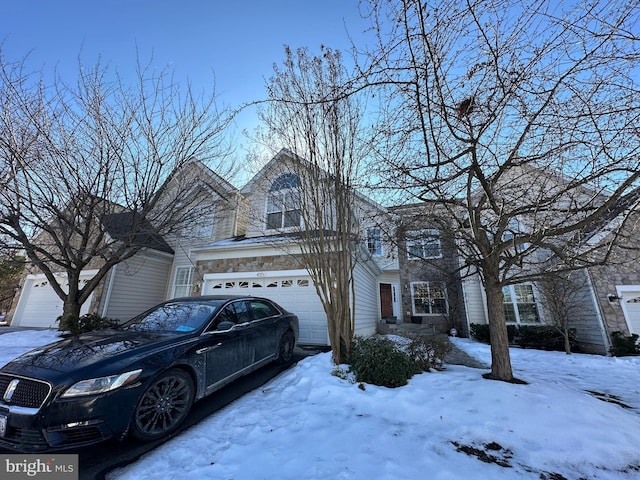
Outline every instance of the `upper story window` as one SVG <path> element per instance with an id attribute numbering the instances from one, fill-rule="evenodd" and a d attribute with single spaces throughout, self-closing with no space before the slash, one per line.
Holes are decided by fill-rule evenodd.
<path id="1" fill-rule="evenodd" d="M 382 234 L 380 228 L 368 228 L 367 231 L 367 248 L 371 255 L 375 256 L 379 256 L 383 254 L 382 243 Z"/>
<path id="2" fill-rule="evenodd" d="M 439 230 L 435 229 L 426 229 L 428 230 L 412 231 L 408 232 L 406 241 L 408 256 L 409 259 L 422 259 L 439 258 L 442 256 L 440 236 Z"/>
<path id="3" fill-rule="evenodd" d="M 284 174 L 276 179 L 273 183 L 268 193 L 267 204 L 266 225 L 267 229 L 275 229 L 299 227 L 301 223 L 301 215 L 299 195 L 299 180 L 297 175 L 293 174 Z"/>

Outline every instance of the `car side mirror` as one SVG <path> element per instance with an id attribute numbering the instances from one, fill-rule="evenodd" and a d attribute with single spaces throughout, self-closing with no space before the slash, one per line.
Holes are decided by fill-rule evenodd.
<path id="1" fill-rule="evenodd" d="M 225 331 L 229 330 L 235 326 L 234 322 L 228 321 L 222 321 L 217 325 L 216 330 L 217 331 Z"/>

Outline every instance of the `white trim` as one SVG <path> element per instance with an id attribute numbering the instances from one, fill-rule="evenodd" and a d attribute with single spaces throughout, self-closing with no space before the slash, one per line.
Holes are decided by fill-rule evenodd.
<path id="1" fill-rule="evenodd" d="M 616 292 L 618 296 L 622 295 L 622 293 L 624 293 L 640 291 L 640 285 L 616 285 Z"/>
<path id="2" fill-rule="evenodd" d="M 214 273 L 204 274 L 203 279 L 204 281 L 209 280 L 232 279 L 245 278 L 269 278 L 287 276 L 309 276 L 307 269 L 298 269 L 296 270 L 277 270 L 271 271 L 249 272 Z"/>
<path id="3" fill-rule="evenodd" d="M 106 317 L 114 283 L 117 271 L 118 263 L 111 268 L 109 281 L 103 303 L 102 316 Z"/>

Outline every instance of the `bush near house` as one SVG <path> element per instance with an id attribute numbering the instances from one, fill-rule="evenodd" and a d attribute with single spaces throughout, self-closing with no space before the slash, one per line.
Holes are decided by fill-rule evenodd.
<path id="1" fill-rule="evenodd" d="M 639 337 L 636 333 L 629 336 L 624 335 L 621 331 L 611 332 L 611 342 L 612 344 L 609 351 L 613 356 L 617 356 L 636 355 L 640 354 L 640 345 L 638 342 Z"/>
<path id="2" fill-rule="evenodd" d="M 415 336 L 397 341 L 381 336 L 365 338 L 355 337 L 352 347 L 350 361 L 350 370 L 354 375 L 357 382 L 367 383 L 391 388 L 406 385 L 408 380 L 415 374 L 433 369 L 442 370 L 445 356 L 449 353 L 452 347 L 447 337 L 433 336 Z"/>
<path id="3" fill-rule="evenodd" d="M 67 318 L 64 327 L 71 335 L 76 335 L 93 331 L 105 329 L 117 326 L 119 323 L 117 320 L 108 318 L 95 314 L 86 314 L 79 317 Z M 57 322 L 60 322 L 62 317 L 58 317 Z"/>
<path id="4" fill-rule="evenodd" d="M 548 326 L 519 326 L 517 335 L 515 339 L 516 344 L 524 348 L 531 348 L 543 350 L 547 350 L 564 351 L 564 337 L 556 328 Z M 575 351 L 577 347 L 576 334 L 576 330 L 572 328 L 568 331 L 571 351 Z"/>
<path id="5" fill-rule="evenodd" d="M 472 338 L 480 342 L 490 344 L 490 333 L 488 324 L 470 324 L 470 333 Z M 518 331 L 516 325 L 507 325 L 507 331 L 510 344 L 513 344 Z"/>
<path id="6" fill-rule="evenodd" d="M 543 350 L 549 350 L 564 351 L 564 340 L 563 336 L 556 328 L 549 326 L 522 326 L 509 325 L 507 326 L 509 341 L 510 344 L 519 346 L 523 348 L 531 348 Z M 489 326 L 484 324 L 471 324 L 471 335 L 474 339 L 483 343 L 490 343 Z M 569 339 L 572 351 L 577 351 L 578 349 L 575 329 L 569 329 Z"/>
<path id="7" fill-rule="evenodd" d="M 350 369 L 355 375 L 356 381 L 387 387 L 399 387 L 407 384 L 408 379 L 420 371 L 418 364 L 413 360 L 391 340 L 384 337 L 376 336 L 364 339 L 356 336 L 352 346 L 350 362 Z"/>

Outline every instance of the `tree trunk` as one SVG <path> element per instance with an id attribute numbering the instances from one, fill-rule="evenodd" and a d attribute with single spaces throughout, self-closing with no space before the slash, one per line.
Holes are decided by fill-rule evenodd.
<path id="1" fill-rule="evenodd" d="M 77 298 L 72 298 L 70 294 L 65 301 L 64 299 L 63 309 L 63 313 L 59 318 L 59 325 L 58 330 L 63 331 L 69 331 L 74 332 L 74 329 L 77 325 L 77 321 L 80 316 L 81 304 L 77 300 Z"/>
<path id="2" fill-rule="evenodd" d="M 571 352 L 570 337 L 569 330 L 566 325 L 563 329 L 564 345 L 565 353 L 569 355 Z"/>
<path id="3" fill-rule="evenodd" d="M 501 287 L 497 281 L 489 281 L 487 278 L 487 285 L 485 285 L 489 320 L 491 351 L 491 373 L 485 376 L 485 378 L 509 382 L 513 382 L 514 380 L 510 358 L 508 332 L 504 312 L 504 299 Z"/>

